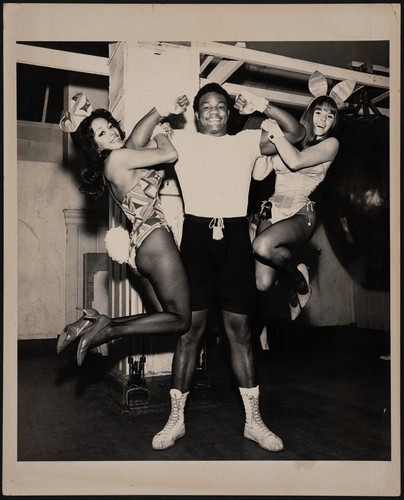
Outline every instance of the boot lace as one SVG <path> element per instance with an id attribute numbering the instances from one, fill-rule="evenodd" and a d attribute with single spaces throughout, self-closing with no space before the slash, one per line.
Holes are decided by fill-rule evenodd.
<path id="1" fill-rule="evenodd" d="M 270 436 L 275 436 L 268 428 L 263 421 L 260 414 L 259 409 L 259 403 L 258 399 L 253 396 L 249 397 L 251 412 L 251 424 L 255 424 L 260 430 L 263 434 Z"/>
<path id="2" fill-rule="evenodd" d="M 169 418 L 165 426 L 161 432 L 159 434 L 161 435 L 170 433 L 173 429 L 179 422 L 180 418 L 180 414 L 181 402 L 176 398 L 174 398 L 174 400 Z"/>

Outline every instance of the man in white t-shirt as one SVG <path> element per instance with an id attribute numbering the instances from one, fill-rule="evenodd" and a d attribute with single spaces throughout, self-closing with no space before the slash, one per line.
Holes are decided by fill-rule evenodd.
<path id="1" fill-rule="evenodd" d="M 270 451 L 280 451 L 283 447 L 282 440 L 268 429 L 262 420 L 259 411 L 259 388 L 256 382 L 251 340 L 250 318 L 255 306 L 255 264 L 250 240 L 247 213 L 248 196 L 252 169 L 257 157 L 276 152 L 265 131 L 257 130 L 244 130 L 233 136 L 227 134 L 227 127 L 232 101 L 226 90 L 216 83 L 210 83 L 201 88 L 195 97 L 193 105 L 199 133 L 190 134 L 183 131 L 175 131 L 172 141 L 180 156 L 175 167 L 184 202 L 185 212 L 181 244 L 181 252 L 191 291 L 192 321 L 191 329 L 180 337 L 175 351 L 172 370 L 171 413 L 167 424 L 153 439 L 152 448 L 160 450 L 173 446 L 176 439 L 185 435 L 184 408 L 196 366 L 201 339 L 204 333 L 210 307 L 215 303 L 221 310 L 225 331 L 230 343 L 231 363 L 238 382 L 246 413 L 244 437 L 257 442 L 261 447 Z M 270 118 L 278 119 L 277 108 L 263 98 L 247 93 L 236 98 L 235 108 L 242 114 L 260 111 Z M 291 116 L 285 123 L 280 123 L 286 136 L 294 142 L 301 139 L 304 132 L 300 124 Z M 142 125 L 149 138 L 153 127 L 164 113 L 155 108 L 145 118 Z"/>

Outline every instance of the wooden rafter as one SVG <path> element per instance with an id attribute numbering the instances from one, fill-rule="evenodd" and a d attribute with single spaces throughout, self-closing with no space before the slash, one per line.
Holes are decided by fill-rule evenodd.
<path id="1" fill-rule="evenodd" d="M 372 103 L 375 104 L 376 104 L 387 98 L 388 98 L 390 93 L 388 91 L 372 99 Z"/>
<path id="2" fill-rule="evenodd" d="M 389 89 L 389 77 L 365 73 L 312 62 L 244 48 L 223 44 L 211 42 L 195 42 L 192 46 L 197 47 L 200 53 L 216 57 L 231 59 L 238 61 L 242 60 L 243 62 L 287 72 L 289 77 L 293 77 L 293 73 L 301 75 L 301 74 L 309 76 L 316 70 L 320 71 L 326 78 L 337 80 L 354 79 L 359 84 L 371 87 L 375 87 L 383 89 Z"/>
<path id="3" fill-rule="evenodd" d="M 226 83 L 227 78 L 239 67 L 246 62 L 260 66 L 286 70 L 289 77 L 294 73 L 310 75 L 316 68 L 327 77 L 335 80 L 350 78 L 355 78 L 359 85 L 375 87 L 387 90 L 383 94 L 371 100 L 375 104 L 388 96 L 389 78 L 387 77 L 333 67 L 257 51 L 247 49 L 242 46 L 233 46 L 224 44 L 199 42 L 191 44 L 197 47 L 201 54 L 207 55 L 201 66 L 201 73 L 214 58 L 228 58 L 218 63 L 219 69 L 210 73 L 209 80 L 205 79 L 200 80 L 202 84 L 212 80 L 222 84 L 233 97 L 245 89 L 268 98 L 273 102 L 280 104 L 299 107 L 305 107 L 311 101 L 312 96 L 295 93 Z M 16 62 L 72 71 L 109 76 L 108 58 L 101 57 L 31 46 L 22 44 L 16 44 Z M 379 109 L 383 114 L 388 115 L 389 111 L 385 109 Z"/>
<path id="4" fill-rule="evenodd" d="M 208 80 L 221 84 L 223 84 L 238 68 L 245 63 L 242 61 L 231 61 L 228 60 L 224 61 L 220 61 L 218 64 L 211 72 L 207 77 Z"/>
<path id="5" fill-rule="evenodd" d="M 16 44 L 16 61 L 20 63 L 53 68 L 69 71 L 73 71 L 100 75 L 109 76 L 108 58 L 101 57 L 76 53 L 72 54 L 71 52 L 38 47 L 21 44 Z"/>
<path id="6" fill-rule="evenodd" d="M 388 75 L 390 71 L 388 67 L 383 66 L 379 65 L 371 65 L 373 70 Z M 352 61 L 348 64 L 349 69 L 350 68 L 358 68 L 358 69 L 363 67 L 366 66 L 366 62 Z"/>
<path id="7" fill-rule="evenodd" d="M 200 67 L 200 74 L 204 73 L 203 72 L 212 61 L 215 58 L 212 56 L 206 56 L 206 57 Z"/>
<path id="8" fill-rule="evenodd" d="M 227 81 L 228 78 L 240 67 L 245 63 L 241 60 L 237 61 L 231 60 L 221 60 L 216 66 L 207 77 L 208 80 L 221 84 Z M 245 42 L 237 42 L 235 47 L 240 47 L 245 48 Z M 213 56 L 208 56 L 207 59 L 211 57 Z M 202 75 L 202 68 L 200 72 Z"/>
<path id="9" fill-rule="evenodd" d="M 301 108 L 305 108 L 313 98 L 313 96 L 300 94 L 284 91 L 278 91 L 243 85 L 227 83 L 223 83 L 223 87 L 230 95 L 234 97 L 239 94 L 244 90 L 246 90 L 255 94 L 266 98 L 272 102 L 280 105 Z M 384 116 L 389 116 L 389 110 L 384 108 L 377 108 Z M 201 86 L 209 82 L 205 79 L 201 79 Z"/>
<path id="10" fill-rule="evenodd" d="M 278 91 L 237 84 L 228 83 L 224 83 L 223 87 L 230 95 L 234 97 L 239 94 L 244 90 L 251 92 L 262 97 L 264 97 L 275 103 L 299 107 L 306 107 L 312 98 L 301 94 L 292 93 L 284 91 Z M 208 83 L 208 79 L 201 79 L 201 85 Z"/>

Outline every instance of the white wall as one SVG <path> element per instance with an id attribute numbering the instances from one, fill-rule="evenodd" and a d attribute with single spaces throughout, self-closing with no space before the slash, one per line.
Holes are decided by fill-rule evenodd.
<path id="1" fill-rule="evenodd" d="M 83 303 L 83 285 L 72 272 L 69 264 L 68 237 L 64 210 L 82 210 L 86 206 L 83 195 L 79 191 L 78 176 L 75 172 L 79 169 L 80 165 L 74 155 L 70 137 L 59 129 L 58 125 L 28 122 L 18 122 L 17 135 L 17 160 L 18 250 L 18 339 L 31 339 L 56 338 L 66 323 L 75 320 L 79 314 L 74 308 Z M 83 232 L 84 242 L 78 249 L 77 264 L 80 276 L 83 264 L 81 252 L 86 251 L 105 251 L 98 233 L 95 237 L 90 233 Z M 106 90 L 72 87 L 68 90 L 71 97 L 80 89 L 93 101 L 96 107 L 104 107 L 108 99 Z M 69 161 L 63 160 L 70 156 Z"/>
<path id="2" fill-rule="evenodd" d="M 322 326 L 347 325 L 355 322 L 353 282 L 347 271 L 342 266 L 331 247 L 323 226 L 319 225 L 316 230 L 309 245 L 316 249 L 317 255 L 317 270 L 313 273 L 309 268 L 310 279 L 313 292 L 312 296 L 305 309 L 302 318 L 303 322 L 311 326 Z"/>
<path id="3" fill-rule="evenodd" d="M 67 173 L 61 169 L 57 163 L 20 161 L 18 165 L 18 322 L 18 337 L 23 339 L 55 337 L 61 326 L 61 320 L 65 314 L 65 257 L 66 239 L 63 209 L 66 205 L 66 195 Z"/>

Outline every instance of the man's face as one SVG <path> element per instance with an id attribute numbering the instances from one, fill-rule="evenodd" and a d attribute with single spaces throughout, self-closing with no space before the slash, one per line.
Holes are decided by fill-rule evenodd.
<path id="1" fill-rule="evenodd" d="M 199 103 L 198 110 L 195 114 L 198 124 L 199 132 L 205 134 L 219 136 L 226 135 L 228 118 L 230 113 L 227 106 L 226 98 L 220 94 L 213 92 L 208 92 L 201 97 Z"/>

